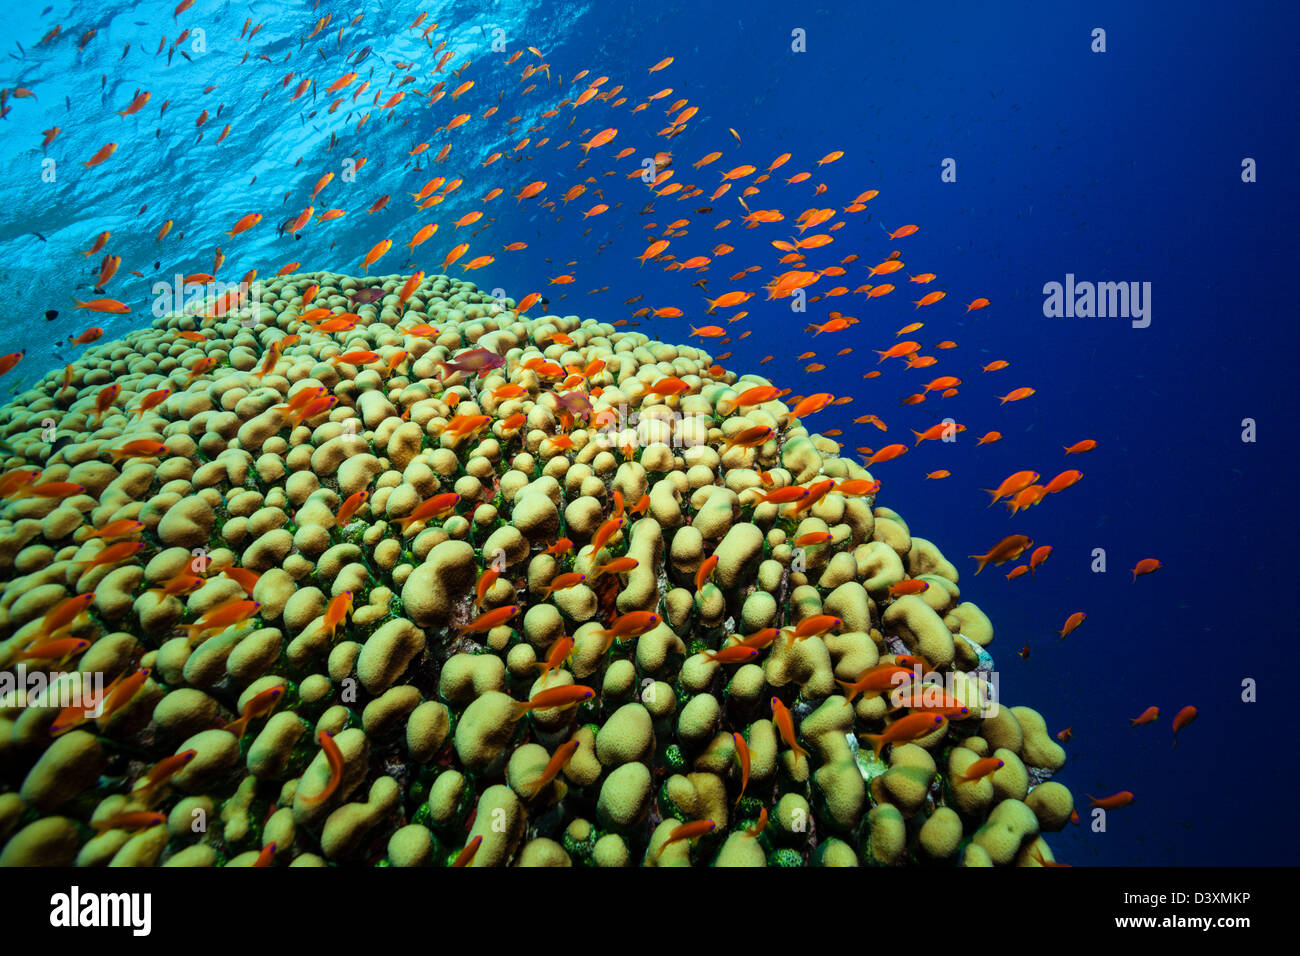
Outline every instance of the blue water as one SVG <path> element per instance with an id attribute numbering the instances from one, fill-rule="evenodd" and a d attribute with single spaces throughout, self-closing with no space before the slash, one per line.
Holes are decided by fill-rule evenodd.
<path id="1" fill-rule="evenodd" d="M 797 392 L 855 396 L 809 420 L 816 430 L 843 428 L 847 448 L 901 441 L 949 414 L 969 428 L 954 445 L 930 442 L 872 471 L 886 484 L 879 498 L 959 564 L 964 594 L 993 618 L 1003 702 L 1037 707 L 1053 730 L 1074 726 L 1063 781 L 1081 798 L 1131 789 L 1137 802 L 1110 815 L 1104 834 L 1076 826 L 1051 839 L 1057 858 L 1084 865 L 1297 863 L 1300 828 L 1286 801 L 1298 778 L 1289 741 L 1291 532 L 1297 527 L 1292 483 L 1294 259 L 1296 16 L 1264 3 L 921 4 L 655 3 L 391 3 L 335 37 L 360 9 L 338 4 L 199 2 L 173 22 L 171 3 L 68 5 L 4 12 L 5 85 L 30 88 L 37 98 L 11 99 L 0 142 L 6 213 L 0 227 L 0 280 L 7 295 L 0 352 L 29 351 L 0 385 L 17 389 L 76 356 L 62 341 L 93 324 L 115 337 L 147 321 L 153 279 L 211 270 L 214 248 L 225 251 L 224 279 L 285 266 L 353 272 L 376 241 L 395 240 L 376 272 L 438 271 L 457 217 L 480 207 L 496 220 L 479 236 L 454 235 L 497 261 L 469 278 L 517 297 L 542 290 L 556 312 L 613 321 L 643 306 L 683 308 L 684 319 L 647 319 L 641 329 L 675 342 L 706 321 L 696 278 L 706 276 L 713 296 L 745 265 L 761 264 L 750 289 L 777 272 L 769 240 L 790 238 L 790 219 L 809 206 L 844 206 L 866 188 L 881 192 L 809 260 L 823 267 L 858 253 L 844 283 L 862 285 L 867 266 L 900 248 L 908 266 L 895 293 L 875 301 L 854 294 L 811 304 L 803 316 L 758 294 L 732 331 L 751 337 L 711 346 L 730 370 L 763 372 Z M 1044 318 L 1043 285 L 1066 278 L 1151 283 L 1151 326 L 1138 329 L 1122 318 Z M 705 186 L 705 195 L 637 214 L 653 196 L 626 172 L 663 144 L 664 109 L 682 97 L 700 110 L 671 148 L 679 181 Z M 721 216 L 743 216 L 733 192 L 710 204 L 720 171 L 748 162 L 760 168 L 785 151 L 795 154 L 750 206 L 785 210 L 785 224 L 711 231 Z M 410 90 L 429 88 L 430 50 L 408 26 L 423 9 L 477 85 L 458 102 L 428 105 Z M 1051 476 L 1070 466 L 1085 471 L 1083 482 L 1012 519 L 979 491 L 1026 467 Z M 973 555 L 1016 531 L 1056 548 L 1034 579 L 1005 580 L 1006 565 L 974 577 Z M 701 275 L 673 273 L 634 259 L 670 220 L 693 219 L 671 250 L 682 259 L 724 241 L 737 247 Z M 902 325 L 921 318 L 923 342 L 958 341 L 932 371 L 911 371 L 892 359 L 878 380 L 861 379 Z M 336 178 L 314 205 L 348 210 L 343 220 L 310 224 L 296 241 L 274 228 L 306 207 L 313 183 L 352 154 L 369 158 L 353 185 Z M 105 293 L 132 306 L 129 317 L 78 313 L 103 254 L 80 256 L 103 229 L 124 263 Z M 529 181 L 547 180 L 550 199 L 592 174 L 615 209 L 583 222 L 591 192 L 558 214 L 509 198 Z M 350 96 L 332 117 L 323 87 L 350 69 L 344 57 L 369 44 L 366 126 Z M 604 73 L 630 100 L 585 104 L 573 129 L 538 115 Z M 504 29 L 509 52 L 533 44 L 552 68 L 525 97 L 518 77 L 532 53 L 510 66 L 488 48 L 493 27 Z M 414 212 L 408 197 L 433 175 L 463 175 L 466 185 L 428 213 Z M 415 60 L 417 80 L 392 111 L 369 104 L 399 63 Z M 898 407 L 932 372 L 965 378 L 958 396 Z M 207 52 L 188 60 L 154 51 L 185 27 L 205 29 Z M 577 173 L 578 146 L 553 147 L 610 125 L 620 134 Z M 553 137 L 548 147 L 480 169 L 478 163 L 526 135 Z M 802 329 L 835 308 L 862 320 L 849 330 L 812 339 Z M 42 182 L 42 131 L 57 125 L 55 182 Z M 1201 714 L 1171 751 L 1170 718 L 1187 703 Z M 443 227 L 411 260 L 400 244 L 431 220 Z M 234 239 L 223 234 L 246 212 L 264 213 L 260 225 Z M 108 141 L 120 144 L 110 161 L 90 169 L 79 165 Z M 916 311 L 916 289 L 946 289 L 945 301 Z M 460 111 L 476 118 L 450 136 L 432 131 Z M 118 117 L 138 88 L 153 94 L 139 115 Z M 1054 633 L 1078 609 L 1089 618 L 1063 643 Z M 1128 568 L 1156 556 L 1163 570 L 1134 582 Z M 1090 437 L 1098 450 L 1067 460 L 1061 447 Z M 1038 393 L 1001 407 L 995 397 L 1024 384 Z M 630 107 L 664 86 L 675 92 L 633 116 Z M 881 228 L 911 223 L 921 231 L 890 243 Z M 870 412 L 889 423 L 888 436 L 851 420 Z M 248 16 L 266 25 L 251 43 L 236 36 Z M 807 349 L 828 369 L 811 375 L 794 357 Z M 300 40 L 326 12 L 334 22 L 300 50 Z M 1127 721 L 1156 704 L 1159 722 L 1135 729 Z M 414 170 L 405 154 L 422 140 L 433 144 Z M 725 157 L 697 173 L 689 164 L 714 149 Z M 1258 681 L 1258 703 L 1242 702 L 1242 681 Z M 1257 161 L 1258 182 L 1241 182 L 1245 157 Z M 1258 422 L 1258 442 L 1240 440 L 1245 418 Z M 565 272 L 578 277 L 567 293 L 547 281 Z M 967 316 L 962 305 L 980 295 L 993 305 Z M 923 288 L 904 277 L 924 270 L 940 278 Z M 289 102 L 304 75 L 320 89 Z M 1105 549 L 1107 573 L 1089 571 L 1096 548 Z M 1000 444 L 974 447 L 989 428 L 1005 434 Z M 1096 27 L 1106 30 L 1106 53 L 1090 52 Z M 502 89 L 506 97 L 496 117 L 479 119 Z M 807 52 L 792 52 L 792 30 L 805 30 Z M 792 187 L 778 180 L 803 169 L 814 177 Z M 944 159 L 956 160 L 956 182 L 940 180 Z M 444 142 L 454 143 L 447 164 L 429 162 Z M 36 43 L 57 22 L 63 34 L 43 48 Z M 818 169 L 813 162 L 835 149 L 845 158 Z M 1005 372 L 979 373 L 994 358 L 1012 363 Z M 497 185 L 507 193 L 485 207 L 480 198 Z M 373 216 L 364 211 L 384 193 L 391 203 Z M 674 65 L 650 76 L 648 66 L 670 55 Z M 160 244 L 153 237 L 167 218 L 176 226 Z"/>

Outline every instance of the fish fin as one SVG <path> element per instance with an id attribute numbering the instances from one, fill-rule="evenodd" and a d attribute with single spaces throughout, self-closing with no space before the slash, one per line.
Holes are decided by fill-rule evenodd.
<path id="1" fill-rule="evenodd" d="M 865 734 L 861 737 L 872 746 L 875 757 L 879 759 L 881 751 L 884 745 L 883 739 L 883 735 Z"/>
<path id="2" fill-rule="evenodd" d="M 511 709 L 511 722 L 517 722 L 530 712 L 532 706 L 526 701 L 521 702 L 513 702 Z"/>

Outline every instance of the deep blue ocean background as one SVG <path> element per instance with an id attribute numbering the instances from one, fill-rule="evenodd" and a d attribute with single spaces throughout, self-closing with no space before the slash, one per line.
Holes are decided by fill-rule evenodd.
<path id="1" fill-rule="evenodd" d="M 1049 839 L 1058 859 L 1081 865 L 1297 864 L 1300 824 L 1288 803 L 1298 779 L 1296 754 L 1279 748 L 1294 728 L 1290 611 L 1295 530 L 1295 277 L 1297 14 L 1268 3 L 893 3 L 673 2 L 384 4 L 336 43 L 335 32 L 363 8 L 335 3 L 205 3 L 173 18 L 174 3 L 104 3 L 4 11 L 3 85 L 32 89 L 0 124 L 5 216 L 0 224 L 0 353 L 28 349 L 26 360 L 2 382 L 4 396 L 75 357 L 60 341 L 98 323 L 111 339 L 147 321 L 151 280 L 210 269 L 216 245 L 228 255 L 223 278 L 287 264 L 353 273 L 371 245 L 390 236 L 396 246 L 375 272 L 438 271 L 455 217 L 481 207 L 498 220 L 470 246 L 498 261 L 469 277 L 485 288 L 548 292 L 555 312 L 613 321 L 641 306 L 684 308 L 684 319 L 647 319 L 640 330 L 677 342 L 706 320 L 694 278 L 637 263 L 649 220 L 698 219 L 673 252 L 705 255 L 717 240 L 738 247 L 708 271 L 712 295 L 750 262 L 776 274 L 768 239 L 789 237 L 788 224 L 712 234 L 708 221 L 743 215 L 732 192 L 709 218 L 693 216 L 707 196 L 637 214 L 649 197 L 625 160 L 601 184 L 622 207 L 583 223 L 590 194 L 557 215 L 508 198 L 529 180 L 549 180 L 548 196 L 607 168 L 620 145 L 662 149 L 663 110 L 681 96 L 700 108 L 686 133 L 671 141 L 680 180 L 712 189 L 727 166 L 795 154 L 779 175 L 816 170 L 807 184 L 767 183 L 753 208 L 843 207 L 869 187 L 881 194 L 809 259 L 822 266 L 858 252 L 849 287 L 868 281 L 862 268 L 900 247 L 911 271 L 935 271 L 949 298 L 923 311 L 925 342 L 958 341 L 933 371 L 967 379 L 958 397 L 900 409 L 897 400 L 930 377 L 890 361 L 875 381 L 860 377 L 916 313 L 909 282 L 881 301 L 846 295 L 793 316 L 785 302 L 749 302 L 748 339 L 710 345 L 729 370 L 760 371 L 799 394 L 824 391 L 856 398 L 808 420 L 813 430 L 844 429 L 846 448 L 897 441 L 949 414 L 970 428 L 955 445 L 930 442 L 872 471 L 886 483 L 879 498 L 959 565 L 963 593 L 992 617 L 1003 703 L 1036 707 L 1054 731 L 1074 726 L 1062 780 L 1077 796 L 1133 790 L 1137 802 L 1111 814 L 1104 834 L 1079 825 Z M 288 101 L 301 76 L 332 82 L 352 50 L 374 46 L 359 71 L 388 92 L 394 62 L 415 60 L 423 89 L 431 51 L 407 25 L 425 9 L 477 85 L 457 106 L 409 101 L 355 131 L 358 109 L 325 116 L 328 95 Z M 614 125 L 620 136 L 576 174 L 577 145 L 479 169 L 489 152 L 513 145 L 542 110 L 579 91 L 570 78 L 581 68 L 626 85 L 627 105 L 589 104 L 572 131 L 552 121 L 553 142 Z M 1082 280 L 1151 282 L 1152 324 L 1138 330 L 1122 319 L 1043 317 L 1043 286 L 1070 273 Z M 1023 467 L 1051 476 L 1070 466 L 1085 471 L 1081 484 L 1012 519 L 980 491 Z M 1008 580 L 994 567 L 975 578 L 971 555 L 1018 531 L 1056 548 L 1034 579 Z M 345 219 L 309 227 L 297 242 L 273 228 L 308 205 L 312 184 L 356 149 L 370 161 L 354 185 L 331 184 L 315 206 L 347 208 Z M 107 293 L 134 306 L 130 317 L 73 313 L 101 259 L 79 255 L 106 228 L 124 262 Z M 519 71 L 487 48 L 494 25 L 506 30 L 509 50 L 535 44 L 551 66 L 554 85 L 520 97 Z M 456 171 L 467 183 L 432 215 L 413 211 L 408 198 L 429 176 Z M 153 53 L 186 26 L 206 29 L 208 52 L 188 60 Z M 430 173 L 427 161 L 447 137 L 429 135 L 462 107 L 477 117 L 453 138 L 453 158 Z M 803 328 L 835 307 L 863 321 L 813 341 Z M 41 182 L 41 131 L 58 124 L 56 183 Z M 411 261 L 398 246 L 435 217 L 444 227 Z M 1168 722 L 1185 703 L 1201 711 L 1174 751 Z M 233 240 L 222 233 L 253 210 L 266 214 L 259 227 Z M 995 396 L 1022 384 L 1038 389 L 1030 400 L 999 406 Z M 138 87 L 154 94 L 139 116 L 118 117 Z M 109 140 L 120 150 L 94 170 L 79 165 Z M 880 228 L 919 223 L 919 234 L 890 244 Z M 630 117 L 631 105 L 670 85 L 675 94 Z M 1134 582 L 1128 568 L 1156 556 L 1164 569 Z M 1131 729 L 1128 721 L 1153 704 L 1162 708 L 1157 724 Z M 1075 610 L 1089 617 L 1065 642 L 1055 633 Z M 871 411 L 890 423 L 888 437 L 852 419 Z M 248 16 L 266 25 L 251 44 L 235 37 Z M 335 21 L 300 51 L 299 41 L 327 11 Z M 1066 459 L 1061 447 L 1090 437 L 1098 450 Z M 547 280 L 566 271 L 579 277 L 562 299 Z M 688 164 L 713 149 L 727 157 L 697 174 Z M 794 357 L 808 349 L 828 368 L 810 375 Z M 426 138 L 434 145 L 414 171 L 405 153 Z M 476 119 L 504 88 L 506 101 L 491 122 Z M 1094 548 L 1106 549 L 1108 573 L 1089 572 Z M 1258 162 L 1258 182 L 1241 182 L 1245 157 Z M 1004 441 L 977 449 L 973 439 L 994 428 Z M 1106 53 L 1090 52 L 1094 27 L 1106 30 Z M 941 182 L 941 161 L 956 160 L 957 182 Z M 199 144 L 194 117 L 216 105 Z M 980 295 L 993 305 L 967 316 L 962 305 Z M 508 194 L 485 208 L 478 200 L 494 185 Z M 1246 679 L 1258 682 L 1258 703 L 1241 701 Z M 1258 441 L 1241 441 L 1245 418 L 1257 421 Z M 806 31 L 807 52 L 791 51 L 793 29 Z M 819 170 L 811 164 L 834 149 L 846 156 Z M 57 22 L 64 33 L 44 48 L 36 43 Z M 995 375 L 977 369 L 995 358 L 1012 364 Z M 394 198 L 380 214 L 364 212 L 383 193 Z M 153 236 L 168 217 L 177 225 L 160 245 Z M 674 65 L 649 77 L 647 67 L 670 55 Z M 512 136 L 501 121 L 523 114 Z"/>

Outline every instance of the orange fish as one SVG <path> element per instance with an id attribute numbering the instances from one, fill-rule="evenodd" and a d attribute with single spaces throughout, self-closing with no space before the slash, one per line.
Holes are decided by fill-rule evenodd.
<path id="1" fill-rule="evenodd" d="M 159 600 L 169 596 L 180 596 L 196 590 L 204 584 L 204 579 L 195 575 L 182 572 L 169 579 L 162 587 L 149 589 L 145 593 L 157 595 Z"/>
<path id="2" fill-rule="evenodd" d="M 595 691 L 590 687 L 583 685 L 566 685 L 537 692 L 527 702 L 515 702 L 512 707 L 512 720 L 517 721 L 533 710 L 573 707 L 595 696 Z"/>
<path id="3" fill-rule="evenodd" d="M 774 430 L 768 426 L 758 425 L 742 430 L 728 438 L 725 444 L 724 452 L 736 447 L 747 448 L 753 448 L 764 444 L 774 436 Z"/>
<path id="4" fill-rule="evenodd" d="M 726 647 L 716 651 L 705 652 L 704 656 L 713 662 L 726 665 L 748 662 L 757 656 L 759 649 L 751 646 L 740 644 Z"/>
<path id="5" fill-rule="evenodd" d="M 910 668 L 894 664 L 882 664 L 870 668 L 859 676 L 857 680 L 851 683 L 837 680 L 838 684 L 846 691 L 847 702 L 851 704 L 858 695 L 864 693 L 883 693 L 899 687 L 910 679 L 915 672 Z"/>
<path id="6" fill-rule="evenodd" d="M 974 761 L 964 772 L 954 772 L 951 776 L 952 782 L 958 785 L 978 781 L 1002 768 L 1006 764 L 1003 760 L 993 757 L 989 757 Z"/>
<path id="7" fill-rule="evenodd" d="M 525 199 L 531 198 L 539 194 L 546 188 L 547 184 L 545 181 L 535 181 L 523 187 L 515 196 L 518 205 Z"/>
<path id="8" fill-rule="evenodd" d="M 19 488 L 10 496 L 16 498 L 35 497 L 55 499 L 64 499 L 84 494 L 86 488 L 79 484 L 67 482 L 46 482 L 37 484 L 28 484 Z"/>
<path id="9" fill-rule="evenodd" d="M 324 613 L 321 628 L 332 640 L 339 625 L 346 622 L 347 618 L 353 607 L 353 591 L 345 590 L 331 599 Z"/>
<path id="10" fill-rule="evenodd" d="M 907 743 L 927 736 L 943 725 L 946 719 L 942 714 L 930 713 L 914 713 L 901 718 L 888 726 L 881 735 L 864 734 L 860 737 L 872 746 L 875 757 L 879 759 L 883 747 L 888 744 Z"/>
<path id="11" fill-rule="evenodd" d="M 143 530 L 145 526 L 142 522 L 132 519 L 126 518 L 113 521 L 101 528 L 88 535 L 87 538 L 100 538 L 104 540 L 109 540 L 137 533 Z"/>
<path id="12" fill-rule="evenodd" d="M 711 556 L 703 562 L 697 570 L 694 578 L 695 588 L 697 592 L 701 591 L 705 583 L 709 578 L 719 562 L 719 556 L 715 554 Z"/>
<path id="13" fill-rule="evenodd" d="M 107 449 L 112 458 L 112 464 L 116 465 L 125 459 L 155 459 L 160 457 L 168 451 L 168 446 L 160 442 L 144 439 L 127 442 L 123 447 L 115 449 Z"/>
<path id="14" fill-rule="evenodd" d="M 267 689 L 255 695 L 246 702 L 240 712 L 240 716 L 221 728 L 235 735 L 237 739 L 241 739 L 247 731 L 250 721 L 260 718 L 270 713 L 283 695 L 285 690 L 285 685 L 281 684 Z"/>
<path id="15" fill-rule="evenodd" d="M 1138 576 L 1149 574 L 1163 567 L 1162 563 L 1158 559 L 1152 558 L 1146 558 L 1138 562 L 1136 566 L 1132 570 L 1134 582 Z"/>
<path id="16" fill-rule="evenodd" d="M 533 799 L 551 782 L 571 759 L 578 749 L 580 741 L 575 738 L 561 745 L 549 759 L 540 776 L 527 789 L 524 799 Z"/>
<path id="17" fill-rule="evenodd" d="M 483 837 L 481 835 L 473 838 L 460 852 L 451 864 L 451 868 L 463 868 L 468 866 L 473 859 L 482 841 Z"/>
<path id="18" fill-rule="evenodd" d="M 97 553 L 94 557 L 73 563 L 82 566 L 89 570 L 100 567 L 105 567 L 122 561 L 140 552 L 144 547 L 144 543 L 128 541 L 108 546 Z"/>
<path id="19" fill-rule="evenodd" d="M 1090 807 L 1108 810 L 1120 808 L 1130 805 L 1136 799 L 1130 791 L 1122 791 L 1107 797 L 1099 799 L 1089 794 L 1084 794 L 1089 797 Z"/>
<path id="20" fill-rule="evenodd" d="M 622 615 L 615 619 L 608 628 L 598 632 L 604 642 L 602 654 L 608 651 L 615 640 L 628 640 L 643 635 L 658 626 L 661 619 L 655 612 L 642 611 L 633 611 Z"/>
<path id="21" fill-rule="evenodd" d="M 891 596 L 896 597 L 919 594 L 927 590 L 930 586 L 928 582 L 912 579 L 908 579 L 891 585 L 888 590 Z"/>
<path id="22" fill-rule="evenodd" d="M 368 267 L 373 264 L 380 258 L 388 252 L 392 245 L 392 239 L 384 239 L 374 245 L 366 255 L 361 264 L 363 268 L 363 273 L 368 274 Z"/>
<path id="23" fill-rule="evenodd" d="M 332 796 L 342 781 L 344 762 L 342 754 L 331 734 L 324 730 L 320 730 L 317 735 L 317 742 L 326 756 L 330 774 L 325 786 L 319 793 L 311 797 L 305 796 L 300 798 L 302 803 L 308 806 L 314 806 L 322 804 Z"/>
<path id="24" fill-rule="evenodd" d="M 1062 629 L 1058 632 L 1060 640 L 1071 633 L 1086 619 L 1087 613 L 1080 611 L 1072 614 L 1068 617 Z"/>
<path id="25" fill-rule="evenodd" d="M 780 699 L 774 696 L 769 700 L 774 719 L 784 743 L 798 756 L 807 761 L 810 760 L 810 756 L 806 750 L 800 746 L 797 740 L 791 713 Z"/>
<path id="26" fill-rule="evenodd" d="M 261 575 L 244 568 L 229 566 L 221 568 L 221 573 L 233 580 L 251 597 Z"/>
<path id="27" fill-rule="evenodd" d="M 423 501 L 407 516 L 392 520 L 405 531 L 410 524 L 424 522 L 434 518 L 439 518 L 451 512 L 460 501 L 460 494 L 453 492 L 439 494 Z"/>
<path id="28" fill-rule="evenodd" d="M 1145 725 L 1159 718 L 1159 708 L 1155 706 L 1150 706 L 1139 717 L 1130 719 L 1131 726 Z"/>
<path id="29" fill-rule="evenodd" d="M 992 496 L 990 507 L 1002 498 L 1018 493 L 1036 482 L 1040 476 L 1037 472 L 1025 470 L 1014 473 L 1003 481 L 996 489 L 982 489 Z"/>
<path id="30" fill-rule="evenodd" d="M 546 549 L 545 554 L 560 557 L 572 550 L 573 546 L 573 541 L 566 537 L 562 537 L 557 542 Z"/>
<path id="31" fill-rule="evenodd" d="M 461 629 L 462 633 L 480 633 L 489 631 L 504 624 L 519 613 L 519 607 L 514 605 L 507 605 L 482 614 L 466 624 Z"/>
<path id="32" fill-rule="evenodd" d="M 712 819 L 703 820 L 685 823 L 673 828 L 670 832 L 668 837 L 660 846 L 655 855 L 656 860 L 669 845 L 682 841 L 688 841 L 697 839 L 715 830 L 715 824 Z"/>
<path id="33" fill-rule="evenodd" d="M 132 800 L 148 806 L 154 795 L 197 756 L 197 750 L 189 749 L 163 759 L 152 766 L 141 779 L 131 793 Z"/>
<path id="34" fill-rule="evenodd" d="M 876 349 L 876 354 L 881 355 L 880 362 L 882 362 L 889 358 L 902 357 L 916 353 L 921 347 L 919 343 L 914 341 L 904 341 L 896 344 L 887 350 L 881 351 Z"/>
<path id="35" fill-rule="evenodd" d="M 17 659 L 21 661 L 28 660 L 44 660 L 63 661 L 86 650 L 90 646 L 90 642 L 84 639 L 68 638 L 56 638 L 58 639 L 42 640 L 33 644 L 19 654 Z"/>
<path id="36" fill-rule="evenodd" d="M 543 600 L 548 599 L 556 592 L 569 589 L 584 583 L 586 579 L 586 574 L 578 572 L 570 572 L 556 576 L 548 586 L 543 589 Z"/>
<path id="37" fill-rule="evenodd" d="M 850 479 L 839 482 L 833 490 L 846 497 L 861 497 L 877 494 L 882 484 L 879 480 L 856 479 Z"/>
<path id="38" fill-rule="evenodd" d="M 215 607 L 204 614 L 194 623 L 187 625 L 181 625 L 181 629 L 188 632 L 188 639 L 192 643 L 195 637 L 212 630 L 225 630 L 243 623 L 253 617 L 261 608 L 260 602 L 249 600 L 231 602 Z"/>
<path id="39" fill-rule="evenodd" d="M 74 299 L 77 309 L 84 309 L 109 314 L 128 314 L 132 310 L 122 302 L 107 298 L 99 298 L 84 302 Z M 87 343 L 73 340 L 73 344 L 85 344 Z M 102 328 L 99 333 L 102 335 Z"/>
<path id="40" fill-rule="evenodd" d="M 114 154 L 117 149 L 117 143 L 109 143 L 98 150 L 90 160 L 81 162 L 84 167 L 92 167 L 101 164 Z"/>
<path id="41" fill-rule="evenodd" d="M 1070 487 L 1078 482 L 1083 477 L 1082 473 L 1076 470 L 1071 470 L 1060 473 L 1045 486 L 1044 493 L 1051 493 L 1058 492 Z"/>
<path id="42" fill-rule="evenodd" d="M 1016 560 L 1026 550 L 1032 546 L 1033 542 L 1028 536 L 1016 534 L 1006 537 L 983 555 L 969 555 L 979 561 L 979 567 L 976 573 L 978 575 L 988 563 L 1001 564 L 1009 560 Z"/>
<path id="43" fill-rule="evenodd" d="M 1034 388 L 1022 387 L 1014 390 L 1004 396 L 998 396 L 1000 400 L 1000 404 L 1005 404 L 1011 401 L 1018 401 L 1036 394 Z"/>
<path id="44" fill-rule="evenodd" d="M 900 444 L 890 444 L 874 452 L 869 458 L 864 461 L 864 466 L 869 467 L 876 463 L 889 461 L 895 459 L 908 451 L 907 446 Z"/>
<path id="45" fill-rule="evenodd" d="M 818 393 L 806 397 L 797 403 L 790 413 L 790 418 L 802 418 L 821 410 L 831 404 L 834 398 L 830 393 Z"/>
<path id="46" fill-rule="evenodd" d="M 1179 710 L 1173 721 L 1173 729 L 1174 735 L 1173 748 L 1176 748 L 1178 732 L 1194 721 L 1198 715 L 1198 711 L 1195 706 L 1189 705 Z"/>
<path id="47" fill-rule="evenodd" d="M 140 829 L 145 829 L 165 824 L 167 820 L 166 814 L 147 811 L 124 811 L 102 819 L 91 821 L 91 826 L 100 833 L 113 829 L 133 830 Z"/>

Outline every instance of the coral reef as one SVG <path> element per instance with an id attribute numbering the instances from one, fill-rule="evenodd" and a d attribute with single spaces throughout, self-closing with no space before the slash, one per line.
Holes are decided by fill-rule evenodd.
<path id="1" fill-rule="evenodd" d="M 0 668 L 66 672 L 61 685 L 103 674 L 99 715 L 12 696 L 0 703 L 0 865 L 212 865 L 999 865 L 1052 860 L 1040 834 L 1061 829 L 1074 809 L 1068 789 L 1047 779 L 1065 760 L 1033 709 L 986 706 L 993 625 L 960 592 L 956 568 L 897 513 L 874 503 L 879 486 L 831 440 L 809 432 L 763 378 L 724 371 L 705 352 L 574 316 L 525 318 L 516 305 L 446 276 L 353 278 L 320 272 L 273 279 L 239 312 L 205 317 L 172 312 L 52 374 L 2 411 L 0 435 L 8 445 L 0 520 Z M 948 678 L 938 699 L 882 697 L 877 679 L 915 667 Z M 351 297 L 362 287 L 383 290 L 373 303 Z"/>

